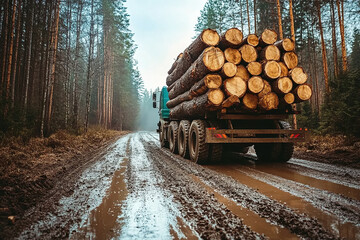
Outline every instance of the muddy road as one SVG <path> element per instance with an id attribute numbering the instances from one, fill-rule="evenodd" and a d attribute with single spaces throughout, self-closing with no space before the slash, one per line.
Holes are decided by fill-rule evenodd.
<path id="1" fill-rule="evenodd" d="M 194 239 L 360 239 L 360 170 L 297 159 L 293 159 L 285 164 L 260 165 L 255 162 L 256 157 L 252 154 L 243 155 L 231 154 L 223 164 L 200 166 L 160 148 L 157 133 L 141 132 L 127 135 L 121 138 L 102 153 L 95 155 L 89 164 L 64 177 L 42 202 L 28 211 L 15 227 L 14 237 L 23 239 Z"/>

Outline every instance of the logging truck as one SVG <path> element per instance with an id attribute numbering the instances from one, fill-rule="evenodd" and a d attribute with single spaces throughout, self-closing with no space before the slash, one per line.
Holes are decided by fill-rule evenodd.
<path id="1" fill-rule="evenodd" d="M 300 142 L 305 141 L 305 129 L 292 130 L 290 124 L 285 121 L 291 114 L 296 114 L 300 113 L 289 109 L 281 112 L 277 111 L 263 114 L 255 114 L 232 111 L 224 108 L 218 111 L 208 112 L 203 117 L 196 119 L 187 118 L 185 119 L 175 119 L 170 117 L 170 111 L 166 105 L 169 100 L 167 87 L 163 87 L 161 91 L 153 94 L 153 107 L 158 108 L 160 117 L 157 130 L 159 137 L 161 147 L 168 148 L 173 153 L 189 159 L 194 162 L 201 164 L 221 161 L 223 154 L 227 152 L 232 152 L 247 153 L 250 146 L 254 145 L 258 161 L 267 162 L 287 162 L 292 156 L 295 142 Z"/>

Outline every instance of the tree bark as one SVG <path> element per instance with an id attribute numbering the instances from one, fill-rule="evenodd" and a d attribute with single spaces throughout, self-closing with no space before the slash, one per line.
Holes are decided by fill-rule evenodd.
<path id="1" fill-rule="evenodd" d="M 334 75 L 336 78 L 339 74 L 338 60 L 337 51 L 337 45 L 336 32 L 335 15 L 334 6 L 334 2 L 335 1 L 331 0 L 330 5 L 331 26 L 332 30 L 332 44 L 334 68 Z"/>
<path id="2" fill-rule="evenodd" d="M 248 25 L 248 34 L 251 34 L 250 22 L 250 18 L 249 5 L 248 0 L 246 0 L 247 11 Z"/>
<path id="3" fill-rule="evenodd" d="M 241 54 L 239 50 L 237 49 L 231 48 L 227 48 L 227 50 L 226 48 L 224 52 L 225 60 L 228 62 L 230 62 L 237 65 L 238 64 L 241 62 Z"/>
<path id="4" fill-rule="evenodd" d="M 293 9 L 292 0 L 289 0 L 289 14 L 290 18 L 291 32 L 291 38 L 295 43 L 295 31 L 294 22 Z"/>
<path id="5" fill-rule="evenodd" d="M 5 1 L 4 17 L 2 30 L 4 34 L 3 39 L 4 37 L 2 56 L 2 72 L 1 81 L 0 92 L 0 96 L 2 96 L 3 87 L 5 86 L 6 67 L 7 52 L 8 42 L 8 22 L 9 6 L 9 2 L 11 1 Z"/>
<path id="6" fill-rule="evenodd" d="M 177 82 L 176 80 L 174 87 L 170 90 L 169 94 L 169 98 L 172 99 L 190 89 L 192 85 L 204 77 L 211 72 L 215 72 L 220 70 L 224 64 L 225 60 L 223 52 L 219 48 L 211 47 L 204 50 L 202 54 L 199 57 L 186 72 Z"/>
<path id="7" fill-rule="evenodd" d="M 192 62 L 194 62 L 204 50 L 205 49 L 212 46 L 216 46 L 219 44 L 220 38 L 219 34 L 214 30 L 210 29 L 206 29 L 202 31 L 202 32 L 191 44 L 184 52 L 187 51 L 189 54 L 191 58 Z"/>
<path id="8" fill-rule="evenodd" d="M 340 0 L 336 0 L 338 12 L 339 25 L 340 29 L 341 40 L 342 58 L 343 72 L 346 72 L 347 70 L 347 60 L 346 49 L 345 36 L 344 23 L 343 6 L 343 1 L 341 1 L 341 5 L 341 6 L 340 7 Z M 341 7 L 342 6 L 342 9 L 341 11 Z"/>
<path id="9" fill-rule="evenodd" d="M 21 7 L 22 9 L 21 4 L 22 0 L 18 0 L 18 14 L 16 31 L 15 50 L 13 64 L 12 79 L 11 88 L 12 86 L 11 100 L 12 108 L 14 108 L 15 104 L 15 92 L 16 80 L 17 66 L 18 60 L 19 44 L 21 33 L 21 27 L 22 19 L 21 15 L 22 15 Z"/>
<path id="10" fill-rule="evenodd" d="M 193 62 L 189 52 L 186 50 L 185 50 L 181 58 L 178 59 L 175 63 L 176 63 L 176 67 L 168 77 L 167 76 L 166 82 L 167 86 L 171 86 L 174 83 L 188 70 L 192 63 Z"/>
<path id="11" fill-rule="evenodd" d="M 262 71 L 262 67 L 261 63 L 257 62 L 250 62 L 246 67 L 248 71 L 251 75 L 256 76 L 261 75 Z"/>
<path id="12" fill-rule="evenodd" d="M 229 96 L 234 95 L 240 98 L 243 97 L 246 92 L 247 88 L 247 83 L 242 79 L 238 77 L 235 77 L 231 78 L 224 80 L 223 84 L 226 95 Z"/>
<path id="13" fill-rule="evenodd" d="M 281 7 L 280 4 L 280 0 L 277 0 L 277 9 L 278 19 L 279 35 L 280 39 L 283 39 L 283 35 L 282 22 Z"/>
<path id="14" fill-rule="evenodd" d="M 169 75 L 174 71 L 177 65 L 179 60 L 183 55 L 183 53 L 180 53 L 176 59 L 176 60 L 172 65 L 168 72 Z"/>
<path id="15" fill-rule="evenodd" d="M 247 87 L 249 91 L 250 92 L 256 94 L 260 93 L 264 88 L 265 85 L 263 79 L 261 77 L 257 76 L 254 76 L 250 78 L 247 83 Z"/>

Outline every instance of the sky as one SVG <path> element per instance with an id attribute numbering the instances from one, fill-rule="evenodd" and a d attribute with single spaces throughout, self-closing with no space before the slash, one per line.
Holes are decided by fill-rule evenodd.
<path id="1" fill-rule="evenodd" d="M 168 71 L 178 55 L 191 43 L 195 33 L 194 29 L 201 10 L 205 4 L 206 0 L 128 0 L 126 3 L 130 17 L 130 28 L 134 34 L 134 39 L 138 48 L 135 54 L 135 58 L 138 62 L 138 66 L 143 79 L 145 88 L 154 90 L 158 87 L 165 86 L 166 79 Z"/>

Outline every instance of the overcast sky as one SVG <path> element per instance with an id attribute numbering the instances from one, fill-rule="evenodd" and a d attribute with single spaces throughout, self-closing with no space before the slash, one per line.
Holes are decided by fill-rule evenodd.
<path id="1" fill-rule="evenodd" d="M 128 0 L 126 4 L 130 18 L 130 28 L 134 34 L 134 40 L 138 47 L 134 58 L 138 61 L 139 69 L 144 82 L 145 88 L 154 90 L 157 87 L 161 87 L 165 85 L 167 73 L 178 54 L 184 50 L 192 41 L 194 34 L 194 28 L 198 18 L 206 0 Z"/>

